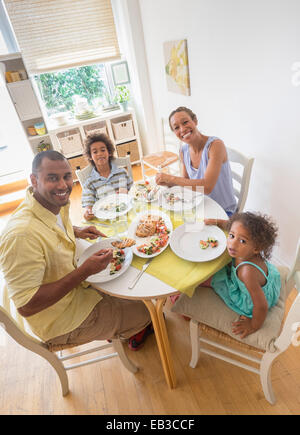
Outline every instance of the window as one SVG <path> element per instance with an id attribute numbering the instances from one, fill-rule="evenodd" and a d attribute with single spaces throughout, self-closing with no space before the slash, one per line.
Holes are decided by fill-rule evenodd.
<path id="1" fill-rule="evenodd" d="M 6 9 L 9 16 L 29 75 L 46 73 L 69 68 L 74 68 L 83 64 L 88 65 L 120 59 L 120 53 L 112 8 L 110 0 L 21 0 L 5 0 Z"/>
<path id="2" fill-rule="evenodd" d="M 61 71 L 45 73 L 33 76 L 35 83 L 35 89 L 41 104 L 44 109 L 44 115 L 51 119 L 51 116 L 61 112 L 67 112 L 69 118 L 83 119 L 95 116 L 100 109 L 107 110 L 112 110 L 119 107 L 116 97 L 115 88 L 112 77 L 111 63 L 101 63 L 103 64 L 88 65 Z"/>

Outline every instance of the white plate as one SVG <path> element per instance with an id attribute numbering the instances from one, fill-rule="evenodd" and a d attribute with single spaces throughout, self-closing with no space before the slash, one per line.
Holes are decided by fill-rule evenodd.
<path id="1" fill-rule="evenodd" d="M 170 210 L 177 212 L 184 210 L 192 210 L 195 206 L 199 206 L 203 199 L 203 193 L 195 192 L 188 188 L 184 188 L 179 186 L 174 186 L 170 188 L 161 189 L 159 197 L 159 205 L 165 209 Z M 173 203 L 169 202 L 168 199 L 170 195 L 174 195 L 177 200 Z"/>
<path id="2" fill-rule="evenodd" d="M 140 237 L 136 236 L 136 229 L 139 223 L 141 218 L 146 215 L 150 214 L 143 212 L 137 215 L 137 217 L 133 220 L 128 229 L 128 237 L 136 240 L 136 245 L 132 246 L 133 253 L 140 257 L 145 258 L 149 258 L 154 257 L 162 253 L 167 247 L 169 245 L 171 233 L 172 233 L 173 227 L 172 223 L 168 215 L 163 212 L 159 210 L 156 210 L 151 213 L 152 216 L 161 216 L 170 232 L 168 241 L 166 245 L 160 249 L 160 251 L 155 253 L 151 255 L 148 255 L 138 251 L 137 247 L 150 241 L 151 238 L 155 236 L 144 237 Z"/>
<path id="3" fill-rule="evenodd" d="M 170 238 L 170 247 L 177 256 L 186 260 L 194 262 L 203 262 L 212 260 L 220 256 L 226 250 L 226 236 L 222 230 L 215 226 L 206 226 L 199 232 L 185 232 L 185 225 L 181 225 L 175 229 Z M 212 237 L 218 240 L 218 246 L 214 248 L 209 246 L 207 249 L 201 249 L 200 244 L 200 240 L 207 240 L 208 237 Z"/>
<path id="4" fill-rule="evenodd" d="M 159 189 L 156 191 L 152 199 L 150 200 L 147 199 L 147 195 L 146 184 L 143 180 L 141 180 L 134 183 L 129 192 L 129 194 L 133 199 L 140 200 L 148 202 L 153 202 L 157 200 L 159 195 Z M 149 194 L 154 188 L 158 187 L 154 181 L 150 180 L 147 185 L 150 187 Z"/>
<path id="5" fill-rule="evenodd" d="M 132 262 L 133 254 L 131 248 L 124 248 L 125 255 L 125 259 L 122 265 L 121 269 L 114 274 L 110 276 L 110 263 L 107 268 L 100 272 L 92 275 L 87 278 L 86 281 L 91 283 L 106 282 L 114 279 L 118 277 L 124 273 L 128 268 Z M 81 255 L 78 261 L 78 267 L 85 261 L 93 254 L 98 251 L 102 249 L 106 249 L 111 248 L 116 249 L 110 243 L 118 239 L 112 238 L 106 238 L 108 239 L 103 239 L 93 244 L 86 249 Z"/>
<path id="6" fill-rule="evenodd" d="M 105 197 L 99 200 L 94 204 L 93 209 L 93 213 L 97 218 L 102 219 L 114 219 L 119 216 L 126 214 L 132 207 L 132 202 L 130 197 L 126 194 L 120 194 L 112 194 Z M 114 207 L 123 203 L 127 206 L 121 211 L 117 212 Z M 111 205 L 112 209 L 104 210 L 103 208 Z"/>

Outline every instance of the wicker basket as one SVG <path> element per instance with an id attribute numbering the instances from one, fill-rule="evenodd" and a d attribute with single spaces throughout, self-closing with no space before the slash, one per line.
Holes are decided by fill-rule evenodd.
<path id="1" fill-rule="evenodd" d="M 57 134 L 57 138 L 60 144 L 62 151 L 62 153 L 67 155 L 70 154 L 78 152 L 78 153 L 82 153 L 83 149 L 83 145 L 82 143 L 80 131 L 78 129 L 74 129 L 65 132 L 59 133 Z"/>
<path id="2" fill-rule="evenodd" d="M 124 157 L 129 154 L 130 156 L 130 161 L 133 162 L 140 160 L 140 156 L 137 141 L 131 141 L 116 146 L 118 157 Z"/>
<path id="3" fill-rule="evenodd" d="M 107 129 L 106 124 L 102 122 L 98 122 L 98 123 L 89 124 L 84 126 L 84 131 L 86 136 L 93 133 L 106 134 L 107 136 Z"/>
<path id="4" fill-rule="evenodd" d="M 135 134 L 133 126 L 133 121 L 129 119 L 124 119 L 118 118 L 118 120 L 113 120 L 111 121 L 112 127 L 114 134 L 115 140 L 119 141 L 125 139 L 132 138 Z"/>
<path id="5" fill-rule="evenodd" d="M 69 158 L 68 161 L 70 165 L 72 170 L 72 175 L 74 181 L 75 179 L 76 181 L 77 177 L 75 173 L 75 170 L 84 168 L 89 164 L 87 160 L 84 156 L 79 156 L 77 157 Z"/>

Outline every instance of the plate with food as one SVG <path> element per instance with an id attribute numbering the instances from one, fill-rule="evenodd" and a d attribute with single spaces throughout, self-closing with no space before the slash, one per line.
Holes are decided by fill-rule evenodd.
<path id="1" fill-rule="evenodd" d="M 205 226 L 200 232 L 191 232 L 185 231 L 185 225 L 181 225 L 175 229 L 170 238 L 170 247 L 177 256 L 186 260 L 194 262 L 203 262 L 212 260 L 220 256 L 226 250 L 226 235 L 221 229 L 216 226 Z"/>
<path id="2" fill-rule="evenodd" d="M 104 197 L 97 201 L 93 206 L 93 213 L 97 218 L 105 220 L 108 219 L 114 219 L 119 216 L 126 214 L 132 207 L 132 203 L 131 199 L 129 195 L 119 193 L 121 194 L 112 194 Z"/>
<path id="3" fill-rule="evenodd" d="M 165 188 L 160 190 L 159 203 L 160 206 L 167 210 L 178 212 L 185 210 L 189 210 L 200 205 L 203 199 L 203 194 L 199 192 L 196 192 L 189 188 L 185 188 L 180 186 L 174 186 L 170 188 Z"/>
<path id="4" fill-rule="evenodd" d="M 145 258 L 155 257 L 165 250 L 168 246 L 173 227 L 169 216 L 161 211 L 157 210 L 150 213 L 143 212 L 137 215 L 137 216 L 132 222 L 128 230 L 128 237 L 135 239 L 136 243 L 132 248 L 133 253 L 140 257 Z"/>
<path id="5" fill-rule="evenodd" d="M 148 202 L 152 202 L 157 200 L 159 195 L 159 186 L 157 186 L 154 180 L 149 180 L 143 181 L 145 180 L 140 180 L 136 182 L 135 182 L 131 188 L 129 192 L 129 195 L 133 197 L 132 198 L 136 200 L 140 200 Z"/>
<path id="6" fill-rule="evenodd" d="M 87 282 L 92 283 L 106 282 L 114 279 L 120 276 L 127 270 L 130 265 L 132 261 L 133 256 L 132 249 L 128 248 L 121 249 L 113 245 L 115 243 L 121 242 L 120 240 L 113 238 L 104 238 L 97 242 L 92 244 L 83 252 L 78 261 L 78 266 L 82 265 L 82 263 L 88 259 L 91 255 L 97 252 L 102 249 L 113 248 L 113 259 L 104 270 L 98 273 L 94 274 L 90 276 L 86 279 Z"/>

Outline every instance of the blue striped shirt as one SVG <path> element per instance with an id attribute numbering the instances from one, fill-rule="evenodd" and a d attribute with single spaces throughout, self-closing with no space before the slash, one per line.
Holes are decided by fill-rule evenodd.
<path id="1" fill-rule="evenodd" d="M 84 184 L 82 194 L 82 206 L 85 207 L 94 205 L 94 203 L 104 196 L 108 194 L 115 193 L 117 189 L 124 188 L 129 190 L 133 183 L 132 178 L 127 174 L 126 169 L 117 167 L 112 160 L 111 165 L 112 167 L 109 176 L 106 178 L 101 176 L 94 166 L 89 176 Z"/>

